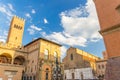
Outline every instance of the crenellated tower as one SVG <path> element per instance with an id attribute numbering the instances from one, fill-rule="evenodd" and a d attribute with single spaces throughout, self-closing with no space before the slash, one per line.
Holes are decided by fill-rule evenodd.
<path id="1" fill-rule="evenodd" d="M 12 19 L 10 26 L 9 33 L 7 39 L 7 43 L 10 47 L 17 48 L 21 47 L 22 43 L 22 41 L 24 29 L 25 20 L 16 16 L 15 15 Z"/>

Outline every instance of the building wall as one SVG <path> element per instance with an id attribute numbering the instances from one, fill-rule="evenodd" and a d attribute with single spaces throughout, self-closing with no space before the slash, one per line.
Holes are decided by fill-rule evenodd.
<path id="1" fill-rule="evenodd" d="M 16 65 L 18 66 L 7 64 L 0 64 L 0 78 L 2 78 L 2 80 L 8 80 L 8 78 L 12 78 L 14 80 L 21 80 L 22 78 L 22 71 L 24 70 L 24 66 L 22 66 Z M 15 74 L 13 73 L 11 74 L 7 73 L 10 72 L 15 72 Z M 8 71 L 9 72 L 5 72 L 6 71 L 8 70 Z"/>
<path id="2" fill-rule="evenodd" d="M 48 53 L 49 60 L 50 60 L 54 61 L 55 60 L 54 56 L 54 52 L 56 52 L 58 57 L 59 62 L 60 61 L 61 51 L 60 53 L 61 49 L 60 51 L 60 46 L 51 42 L 41 39 L 40 42 L 40 54 L 41 56 L 39 57 L 44 58 L 44 55 L 45 49 L 48 50 L 49 55 Z"/>
<path id="3" fill-rule="evenodd" d="M 65 76 L 65 80 L 73 80 L 73 74 L 74 76 L 74 80 L 76 79 L 77 80 L 82 80 L 82 78 L 85 79 L 94 79 L 94 76 L 91 68 L 83 68 L 79 69 L 73 69 L 65 70 L 64 72 Z"/>
<path id="4" fill-rule="evenodd" d="M 94 0 L 96 7 L 97 11 L 100 24 L 101 29 L 100 32 L 104 39 L 105 44 L 108 55 L 107 67 L 106 69 L 105 76 L 105 80 L 119 80 L 120 78 L 119 72 L 120 70 L 119 65 L 120 67 L 120 62 L 119 64 L 120 58 L 120 44 L 119 46 L 120 42 L 120 0 L 103 0 L 105 1 L 99 0 Z"/>
<path id="5" fill-rule="evenodd" d="M 75 68 L 83 68 L 90 67 L 94 70 L 96 70 L 96 63 L 95 63 L 97 59 L 98 61 L 99 57 L 97 57 L 86 52 L 82 50 L 80 50 L 76 48 L 70 47 L 67 51 L 67 55 L 63 60 L 64 64 L 64 68 L 66 69 Z M 73 60 L 71 60 L 71 53 L 73 56 Z"/>
<path id="6" fill-rule="evenodd" d="M 25 49 L 26 49 L 28 53 L 28 58 L 27 56 L 28 59 L 26 67 L 26 75 L 29 76 L 36 76 L 38 69 L 38 64 L 39 50 L 39 41 L 37 41 L 25 47 Z"/>
<path id="7" fill-rule="evenodd" d="M 120 13 L 116 10 L 118 9 L 116 9 L 119 5 L 120 0 L 104 0 L 106 1 L 98 0 L 94 0 L 96 7 L 96 9 L 97 11 L 100 24 L 101 30 L 107 29 L 115 25 L 116 25 L 120 24 L 119 20 L 120 22 L 120 15 L 119 17 Z"/>
<path id="8" fill-rule="evenodd" d="M 63 60 L 64 64 L 64 68 L 66 71 L 66 69 L 79 68 L 90 67 L 90 63 L 88 61 L 84 60 L 82 55 L 76 53 L 76 49 L 74 48 L 69 48 L 67 51 L 67 55 L 66 56 Z M 71 59 L 71 55 L 73 55 L 73 59 Z"/>
<path id="9" fill-rule="evenodd" d="M 105 74 L 106 67 L 107 61 L 108 60 L 98 60 L 100 61 L 96 61 L 96 64 L 97 68 L 96 66 L 97 70 L 97 76 L 99 77 L 100 76 L 104 76 Z"/>
<path id="10" fill-rule="evenodd" d="M 61 55 L 60 48 L 61 46 L 53 42 L 42 38 L 39 38 L 31 42 L 27 45 L 26 44 L 25 48 L 28 52 L 28 61 L 26 75 L 28 77 L 33 76 L 31 77 L 35 76 L 36 78 L 36 80 L 46 80 L 46 73 L 48 76 L 48 80 L 51 80 L 52 76 L 53 77 L 52 73 L 54 72 L 52 72 L 54 67 L 56 66 L 56 59 L 58 57 L 58 61 L 60 64 L 60 55 L 61 57 L 60 53 Z M 45 53 L 46 53 L 46 50 L 48 54 L 46 59 L 46 57 Z M 54 53 L 56 52 L 56 58 L 55 57 Z"/>
<path id="11" fill-rule="evenodd" d="M 119 51 L 120 45 L 119 45 L 120 43 L 120 35 L 119 37 L 120 33 L 120 21 L 119 23 L 120 19 L 120 5 L 119 7 L 120 3 L 119 5 L 120 0 L 104 0 L 106 1 L 98 0 L 94 0 L 96 7 L 97 11 L 100 24 L 101 29 L 100 32 L 102 35 L 104 39 L 105 44 L 108 55 L 108 59 L 109 58 L 120 56 L 120 49 Z"/>

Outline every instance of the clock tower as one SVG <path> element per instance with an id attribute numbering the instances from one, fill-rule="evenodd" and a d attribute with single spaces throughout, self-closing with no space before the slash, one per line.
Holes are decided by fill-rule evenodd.
<path id="1" fill-rule="evenodd" d="M 10 26 L 9 33 L 7 39 L 7 43 L 10 47 L 14 48 L 18 48 L 22 46 L 22 41 L 24 29 L 25 20 L 16 16 L 15 15 L 12 19 Z"/>

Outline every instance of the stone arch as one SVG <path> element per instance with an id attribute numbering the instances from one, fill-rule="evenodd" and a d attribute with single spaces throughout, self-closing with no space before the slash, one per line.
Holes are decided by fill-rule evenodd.
<path id="1" fill-rule="evenodd" d="M 11 64 L 12 58 L 12 56 L 8 53 L 2 53 L 4 54 L 0 54 L 0 63 L 6 63 Z"/>
<path id="2" fill-rule="evenodd" d="M 25 57 L 24 57 L 20 55 L 18 57 L 17 55 L 14 59 L 14 64 L 19 65 L 24 65 L 26 60 Z"/>

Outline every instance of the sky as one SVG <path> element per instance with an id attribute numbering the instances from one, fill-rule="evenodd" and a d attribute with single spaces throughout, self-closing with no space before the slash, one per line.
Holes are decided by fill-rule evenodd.
<path id="1" fill-rule="evenodd" d="M 8 32 L 10 26 L 10 22 L 13 16 L 18 16 L 24 19 L 25 19 L 25 26 L 23 40 L 23 45 L 25 45 L 30 42 L 34 39 L 36 39 L 40 37 L 45 38 L 52 41 L 56 42 L 62 45 L 61 50 L 61 54 L 62 58 L 64 58 L 66 54 L 66 50 L 70 47 L 75 47 L 97 56 L 102 57 L 102 52 L 105 51 L 105 48 L 102 36 L 99 33 L 100 27 L 96 11 L 95 6 L 93 0 L 0 0 L 0 41 L 1 41 L 5 42 L 7 38 Z"/>

